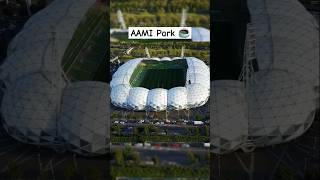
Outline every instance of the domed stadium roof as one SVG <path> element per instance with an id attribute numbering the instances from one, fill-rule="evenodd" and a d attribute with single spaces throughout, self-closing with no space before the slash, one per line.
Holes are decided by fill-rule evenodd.
<path id="1" fill-rule="evenodd" d="M 210 42 L 210 30 L 202 27 L 192 27 L 192 41 L 195 42 Z"/>
<path id="2" fill-rule="evenodd" d="M 57 136 L 56 122 L 58 117 L 58 105 L 60 102 L 59 96 L 61 95 L 61 90 L 58 85 L 53 83 L 55 80 L 53 75 L 47 74 L 45 75 L 39 72 L 17 80 L 13 85 L 8 86 L 4 94 L 1 106 L 2 114 L 5 124 L 5 129 L 16 139 L 33 143 L 50 143 L 51 139 L 54 144 L 54 140 Z"/>
<path id="3" fill-rule="evenodd" d="M 147 106 L 151 109 L 157 111 L 165 110 L 167 106 L 167 90 L 165 89 L 157 88 L 149 91 L 147 101 Z"/>
<path id="4" fill-rule="evenodd" d="M 109 104 L 105 103 L 109 101 L 109 92 L 105 83 L 90 81 L 74 82 L 66 87 L 64 91 L 59 123 L 59 134 L 64 140 L 70 144 L 71 149 L 81 154 L 93 153 L 98 154 L 104 154 L 108 152 L 109 145 L 106 139 L 110 139 L 108 131 L 109 125 L 108 121 L 110 113 Z"/>
<path id="5" fill-rule="evenodd" d="M 185 87 L 176 87 L 169 90 L 168 91 L 168 105 L 167 105 L 169 109 L 179 110 L 180 109 L 185 109 L 187 106 L 187 91 Z"/>
<path id="6" fill-rule="evenodd" d="M 135 87 L 130 89 L 129 95 L 127 99 L 127 104 L 130 109 L 137 110 L 141 110 L 145 109 L 147 101 L 148 92 L 149 90 L 145 88 L 139 87 Z"/>
<path id="7" fill-rule="evenodd" d="M 8 50 L 8 56 L 0 68 L 0 78 L 4 86 L 1 110 L 3 118 L 3 124 L 9 135 L 23 142 L 32 144 L 53 146 L 58 145 L 61 147 L 70 147 L 70 150 L 79 153 L 89 155 L 101 154 L 105 153 L 109 143 L 108 131 L 109 129 L 108 112 L 109 100 L 107 99 L 109 90 L 108 84 L 100 82 L 84 82 L 68 83 L 63 76 L 63 71 L 61 65 L 62 58 L 79 24 L 86 14 L 89 9 L 95 2 L 95 0 L 55 0 L 48 6 L 30 18 L 23 28 L 10 44 Z M 88 128 L 81 127 L 83 124 Z"/>
<path id="8" fill-rule="evenodd" d="M 164 57 L 162 58 L 154 58 L 146 59 L 140 58 L 131 60 L 119 67 L 117 71 L 113 74 L 111 83 L 111 102 L 116 106 L 123 108 L 137 110 L 160 111 L 168 109 L 173 109 L 178 110 L 197 107 L 204 105 L 207 101 L 209 97 L 210 73 L 208 66 L 202 61 L 193 57 L 179 58 L 175 57 L 175 58 Z M 171 62 L 176 61 L 178 65 L 182 61 L 186 61 L 186 70 L 184 82 L 180 85 L 184 87 L 171 87 L 167 89 L 159 87 L 149 89 L 150 91 L 146 88 L 136 87 L 132 85 L 132 82 L 138 81 L 138 76 L 146 76 L 144 71 L 136 67 L 141 66 L 144 68 L 150 64 L 156 65 L 156 62 L 173 63 Z M 151 81 L 144 78 L 140 81 Z M 162 67 L 163 63 L 160 69 L 165 69 L 168 67 Z M 129 87 L 132 87 L 129 94 L 128 93 Z M 179 74 L 180 76 L 184 74 Z"/>
<path id="9" fill-rule="evenodd" d="M 231 80 L 213 81 L 212 86 L 213 95 L 211 110 L 212 114 L 211 119 L 211 123 L 212 131 L 210 140 L 213 147 L 213 151 L 217 153 L 224 153 L 233 151 L 239 148 L 250 151 L 256 147 L 276 144 L 289 141 L 299 136 L 305 132 L 312 123 L 315 115 L 315 111 L 318 106 L 319 94 L 317 90 L 319 86 L 319 27 L 315 20 L 298 1 L 294 0 L 263 1 L 257 0 L 248 0 L 248 5 L 251 16 L 251 25 L 256 38 L 255 41 L 255 51 L 258 70 L 250 73 L 250 78 L 243 82 Z"/>

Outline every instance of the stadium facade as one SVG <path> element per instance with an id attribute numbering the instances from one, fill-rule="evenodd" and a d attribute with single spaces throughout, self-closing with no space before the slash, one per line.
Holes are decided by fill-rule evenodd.
<path id="1" fill-rule="evenodd" d="M 3 96 L 1 105 L 2 123 L 9 135 L 22 142 L 26 143 L 66 149 L 86 155 L 106 154 L 109 150 L 109 89 L 107 83 L 91 81 L 69 82 L 64 75 L 61 65 L 64 54 L 78 26 L 85 16 L 90 7 L 94 6 L 95 0 L 55 0 L 47 7 L 30 18 L 16 37 L 11 42 L 8 49 L 8 55 L 1 67 L 1 78 Z"/>
<path id="2" fill-rule="evenodd" d="M 160 111 L 167 110 L 178 110 L 194 108 L 204 105 L 208 100 L 210 93 L 210 71 L 208 66 L 202 61 L 193 57 L 187 57 L 183 58 L 177 57 L 172 58 L 166 57 L 160 58 L 139 58 L 130 60 L 118 68 L 118 70 L 114 73 L 110 84 L 111 90 L 111 102 L 116 106 L 127 109 L 132 110 Z M 158 61 L 165 65 L 167 61 L 167 64 L 171 63 L 178 64 L 182 62 L 186 62 L 186 73 L 182 74 L 184 77 L 182 84 L 174 84 L 166 89 L 166 85 L 161 83 L 163 79 L 166 83 L 169 81 L 163 78 L 175 79 L 180 74 L 172 74 L 166 77 L 165 74 L 159 75 L 161 79 L 155 82 L 155 86 L 153 86 L 149 89 L 145 87 L 136 87 L 133 82 L 138 76 L 148 76 L 148 74 L 144 74 L 138 67 L 141 63 L 145 64 L 151 61 L 150 65 L 155 65 Z M 167 70 L 171 67 L 165 66 L 162 70 L 168 73 Z M 147 80 L 143 77 L 141 77 L 143 82 Z M 175 69 L 173 70 L 176 72 L 179 70 Z M 179 73 L 183 73 L 181 70 Z"/>
<path id="3" fill-rule="evenodd" d="M 213 152 L 221 154 L 241 149 L 252 152 L 255 148 L 287 142 L 300 136 L 310 127 L 315 117 L 316 110 L 319 106 L 319 26 L 312 15 L 296 0 L 248 0 L 245 8 L 236 12 L 249 12 L 249 17 L 247 21 L 242 23 L 246 25 L 242 70 L 238 79 L 226 78 L 215 79 L 211 85 L 211 118 L 210 122 L 211 128 L 210 138 Z M 234 16 L 235 18 L 242 16 L 243 14 Z M 233 32 L 240 32 L 239 29 Z M 221 57 L 221 61 L 226 60 Z M 239 7 L 243 7 L 240 3 Z"/>

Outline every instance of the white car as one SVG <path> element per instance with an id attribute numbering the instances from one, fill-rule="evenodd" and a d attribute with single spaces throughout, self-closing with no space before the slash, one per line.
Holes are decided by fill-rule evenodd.
<path id="1" fill-rule="evenodd" d="M 190 145 L 185 143 L 181 145 L 183 146 L 181 147 L 185 148 L 189 148 L 190 146 Z"/>
<path id="2" fill-rule="evenodd" d="M 143 144 L 141 143 L 137 143 L 133 146 L 138 147 L 143 147 Z"/>
<path id="3" fill-rule="evenodd" d="M 210 143 L 204 143 L 204 147 L 209 148 L 210 148 Z"/>
<path id="4" fill-rule="evenodd" d="M 143 120 L 141 120 L 137 123 L 141 123 L 139 124 L 146 122 Z"/>

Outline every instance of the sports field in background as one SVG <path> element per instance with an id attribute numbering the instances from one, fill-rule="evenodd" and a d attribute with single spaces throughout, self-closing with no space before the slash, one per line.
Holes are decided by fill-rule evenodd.
<path id="1" fill-rule="evenodd" d="M 186 79 L 187 65 L 186 60 L 182 59 L 171 61 L 163 61 L 145 60 L 140 63 L 136 68 L 133 73 L 131 77 L 130 82 L 133 87 L 144 87 L 148 89 L 160 88 L 169 89 L 175 87 L 181 86 L 185 86 Z"/>
<path id="2" fill-rule="evenodd" d="M 74 81 L 105 79 L 98 76 L 100 69 L 106 69 L 106 67 L 102 68 L 100 66 L 106 66 L 106 63 L 104 63 L 106 56 L 106 34 L 108 30 L 107 19 L 105 13 L 105 6 L 95 4 L 93 7 L 91 7 L 82 21 L 75 32 L 69 45 L 64 54 L 62 62 L 62 67 L 65 73 L 69 80 Z M 106 76 L 106 73 L 103 74 Z"/>

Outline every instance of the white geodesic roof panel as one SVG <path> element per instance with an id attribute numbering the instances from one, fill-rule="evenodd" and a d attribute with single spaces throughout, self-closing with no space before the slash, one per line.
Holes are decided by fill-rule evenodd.
<path id="1" fill-rule="evenodd" d="M 62 111 L 61 111 L 59 124 L 60 130 L 60 134 L 64 140 L 68 142 L 71 146 L 72 150 L 82 154 L 104 154 L 108 152 L 109 144 L 107 139 L 109 138 L 109 105 L 106 103 L 109 102 L 109 93 L 108 87 L 105 83 L 89 81 L 79 82 L 73 83 L 64 90 L 63 96 Z"/>
<path id="2" fill-rule="evenodd" d="M 147 99 L 147 105 L 151 110 L 160 111 L 165 110 L 167 106 L 167 91 L 169 90 L 158 88 L 157 88 L 149 91 Z"/>
<path id="3" fill-rule="evenodd" d="M 161 59 L 157 57 L 153 57 L 149 59 L 152 60 L 161 61 Z"/>
<path id="4" fill-rule="evenodd" d="M 309 116 L 314 113 L 314 109 L 316 104 L 316 100 L 318 96 L 314 89 L 308 84 L 299 79 L 299 77 L 285 71 L 274 70 L 267 73 L 262 71 L 255 73 L 255 80 L 251 87 L 249 103 L 249 124 L 251 124 L 249 128 L 250 135 L 256 137 L 263 136 L 268 137 L 272 143 L 278 143 L 292 139 L 303 133 L 309 126 L 312 120 Z"/>
<path id="5" fill-rule="evenodd" d="M 186 87 L 176 87 L 168 90 L 168 95 L 167 100 L 168 104 L 168 108 L 173 109 L 179 110 L 181 109 L 185 109 L 187 106 L 187 91 Z"/>
<path id="6" fill-rule="evenodd" d="M 189 67 L 196 66 L 206 66 L 206 64 L 201 60 L 197 58 L 193 57 L 186 57 L 187 61 Z"/>
<path id="7" fill-rule="evenodd" d="M 200 75 L 208 77 L 209 76 L 210 78 L 210 72 L 209 68 L 208 68 L 204 66 L 190 66 L 192 67 L 188 67 L 187 74 L 187 76 L 195 76 L 196 74 L 200 74 Z"/>
<path id="8" fill-rule="evenodd" d="M 208 90 L 210 89 L 210 76 L 197 73 L 191 73 L 187 72 L 187 84 L 200 84 L 205 88 Z"/>
<path id="9" fill-rule="evenodd" d="M 60 98 L 61 90 L 57 84 L 53 84 L 58 81 L 53 76 L 37 73 L 21 79 L 17 81 L 14 85 L 7 87 L 2 100 L 2 112 L 4 124 L 5 127 L 11 136 L 22 141 L 29 143 L 51 143 L 48 141 L 54 141 L 57 135 L 56 130 L 56 122 L 58 109 L 57 109 L 60 102 Z"/>
<path id="10" fill-rule="evenodd" d="M 129 92 L 131 88 L 129 85 L 124 84 L 120 84 L 120 85 L 115 86 L 111 92 L 110 99 L 111 97 L 111 101 L 115 106 L 122 107 L 127 105 L 127 99 L 129 95 Z"/>
<path id="11" fill-rule="evenodd" d="M 202 27 L 192 27 L 192 41 L 195 42 L 210 42 L 210 30 Z"/>
<path id="12" fill-rule="evenodd" d="M 202 105 L 208 100 L 209 96 L 208 92 L 210 87 L 210 72 L 208 66 L 202 61 L 196 58 L 192 57 L 186 57 L 187 65 L 188 65 L 186 77 L 186 85 L 198 84 L 190 87 L 195 87 L 202 86 L 204 90 L 198 88 L 199 91 L 193 90 L 193 88 L 189 88 L 190 90 L 188 94 L 191 97 L 179 100 L 178 98 L 170 96 L 171 100 L 175 99 L 179 102 L 176 103 L 172 101 L 169 102 L 169 95 L 167 92 L 168 90 L 156 88 L 151 90 L 147 92 L 147 99 L 146 103 L 142 106 L 143 101 L 134 93 L 130 93 L 132 88 L 130 84 L 130 79 L 135 69 L 142 60 L 150 60 L 141 58 L 134 59 L 127 62 L 118 68 L 116 72 L 113 74 L 112 79 L 110 84 L 111 88 L 111 102 L 116 106 L 129 109 L 140 110 L 144 110 L 159 111 L 164 110 L 168 107 L 174 109 L 184 109 L 190 107 L 197 107 Z M 151 60 L 163 61 L 184 60 L 180 57 L 171 58 L 170 57 L 156 58 L 151 58 Z M 192 100 L 198 96 L 202 97 L 196 101 L 197 100 Z M 190 106 L 187 106 L 187 102 L 188 98 L 190 101 Z M 179 87 L 183 88 L 182 92 L 186 91 L 186 87 Z M 173 92 L 180 96 L 180 94 L 174 91 Z M 135 104 L 134 100 L 139 100 Z M 183 95 L 187 96 L 187 92 Z M 201 96 L 206 95 L 206 98 Z M 191 92 L 195 93 L 197 94 L 191 94 Z M 200 95 L 196 93 L 201 93 Z M 126 103 L 124 103 L 126 99 Z M 126 87 L 123 89 L 121 88 Z"/>
<path id="13" fill-rule="evenodd" d="M 171 61 L 171 58 L 169 57 L 165 57 L 161 58 L 161 61 Z"/>
<path id="14" fill-rule="evenodd" d="M 139 87 L 135 87 L 130 89 L 129 95 L 127 99 L 127 107 L 134 110 L 144 110 L 146 106 L 147 98 L 149 90 L 145 88 Z"/>
<path id="15" fill-rule="evenodd" d="M 177 60 L 181 59 L 181 57 L 173 57 L 172 60 Z"/>
<path id="16" fill-rule="evenodd" d="M 218 81 L 214 81 L 211 85 L 211 96 L 212 106 L 210 106 L 210 118 L 212 119 L 210 123 L 210 140 L 213 147 L 213 151 L 217 153 L 224 153 L 232 150 L 240 146 L 246 139 L 248 135 L 247 104 L 245 96 L 245 90 L 242 83 L 243 82 L 231 80 L 220 80 Z"/>
<path id="17" fill-rule="evenodd" d="M 188 57 L 187 59 L 186 57 L 188 66 L 187 74 L 188 76 L 193 74 L 201 74 L 205 76 L 209 76 L 210 78 L 210 71 L 207 65 L 202 61 L 196 58 L 192 57 Z"/>
<path id="18" fill-rule="evenodd" d="M 196 83 L 194 84 L 190 84 L 186 86 L 187 92 L 187 104 L 189 108 L 192 108 L 201 106 L 205 104 L 208 100 L 210 92 L 208 88 L 204 87 L 202 84 L 198 84 Z"/>
<path id="19" fill-rule="evenodd" d="M 128 86 L 130 85 L 130 81 L 131 75 L 127 74 L 122 76 L 116 77 L 114 77 L 110 83 L 111 88 L 112 88 L 119 85 L 128 85 Z"/>

